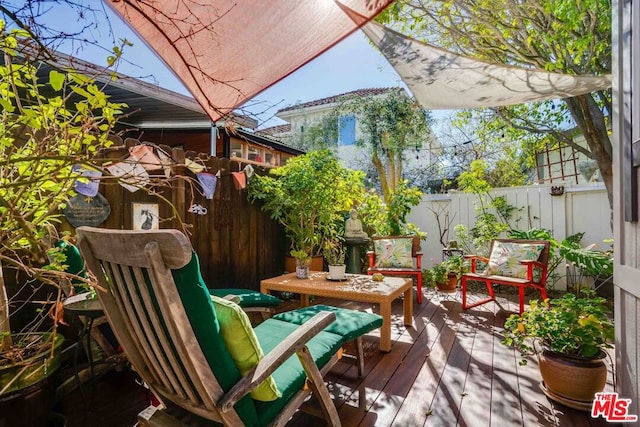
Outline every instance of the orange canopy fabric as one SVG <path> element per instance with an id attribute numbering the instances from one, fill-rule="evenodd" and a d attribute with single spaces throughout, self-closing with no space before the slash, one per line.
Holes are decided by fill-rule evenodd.
<path id="1" fill-rule="evenodd" d="M 160 58 L 170 67 L 214 121 L 310 61 L 365 24 L 385 8 L 392 0 L 232 0 L 107 0 L 110 7 L 128 23 Z"/>

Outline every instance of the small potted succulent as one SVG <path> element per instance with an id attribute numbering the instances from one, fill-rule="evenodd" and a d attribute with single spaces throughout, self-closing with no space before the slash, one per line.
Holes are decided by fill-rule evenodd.
<path id="1" fill-rule="evenodd" d="M 290 253 L 292 257 L 296 260 L 296 277 L 302 279 L 308 278 L 309 266 L 311 262 L 311 257 L 307 251 L 303 250 L 292 250 Z"/>
<path id="2" fill-rule="evenodd" d="M 582 409 L 589 409 L 595 393 L 603 390 L 606 383 L 607 369 L 604 360 L 607 355 L 605 349 L 610 348 L 614 338 L 614 326 L 609 316 L 609 311 L 604 298 L 597 297 L 592 290 L 581 291 L 579 296 L 568 294 L 556 299 L 548 299 L 542 302 L 532 301 L 529 308 L 520 315 L 515 314 L 509 317 L 505 323 L 503 343 L 519 350 L 523 356 L 522 365 L 527 362 L 526 356 L 537 353 L 545 393 L 550 397 L 566 405 Z"/>

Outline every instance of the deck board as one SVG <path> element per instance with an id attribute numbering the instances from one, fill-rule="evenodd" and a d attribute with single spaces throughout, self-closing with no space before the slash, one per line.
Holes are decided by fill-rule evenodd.
<path id="1" fill-rule="evenodd" d="M 414 327 L 404 327 L 401 300 L 396 300 L 392 307 L 392 350 L 388 353 L 378 352 L 379 330 L 364 336 L 365 360 L 365 375 L 359 379 L 355 366 L 339 362 L 326 378 L 344 427 L 393 426 L 471 426 L 475 427 L 538 426 L 570 426 L 599 427 L 611 425 L 602 419 L 591 419 L 588 413 L 568 408 L 549 400 L 541 390 L 537 360 L 532 357 L 526 366 L 519 366 L 520 354 L 500 343 L 505 318 L 517 310 L 517 302 L 503 298 L 465 311 L 461 309 L 460 294 L 442 298 L 430 289 L 426 289 L 422 305 L 414 304 Z M 66 415 L 68 427 L 91 425 L 130 426 L 135 423 L 137 413 L 146 406 L 145 390 L 132 383 L 135 376 L 132 372 L 112 373 L 83 386 L 87 401 L 76 391 L 65 398 L 54 409 Z M 307 414 L 297 413 L 287 425 L 294 427 L 324 426 L 324 422 Z M 318 298 L 313 302 L 376 312 L 377 308 L 367 304 Z M 606 391 L 613 391 L 613 378 L 610 371 Z M 290 310 L 296 303 L 288 301 L 283 307 Z M 482 298 L 472 294 L 471 298 Z"/>

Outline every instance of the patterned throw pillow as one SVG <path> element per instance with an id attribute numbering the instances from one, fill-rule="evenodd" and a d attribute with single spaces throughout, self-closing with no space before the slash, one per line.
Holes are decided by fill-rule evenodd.
<path id="1" fill-rule="evenodd" d="M 374 241 L 376 257 L 376 267 L 383 268 L 413 268 L 412 250 L 413 238 L 390 238 L 388 239 L 378 239 Z"/>
<path id="2" fill-rule="evenodd" d="M 515 243 L 516 242 L 502 242 L 496 241 L 493 246 L 487 269 L 487 274 L 498 275 L 507 277 L 522 278 L 527 278 L 527 267 L 519 263 L 522 260 L 538 260 L 541 253 L 544 248 L 544 244 Z"/>

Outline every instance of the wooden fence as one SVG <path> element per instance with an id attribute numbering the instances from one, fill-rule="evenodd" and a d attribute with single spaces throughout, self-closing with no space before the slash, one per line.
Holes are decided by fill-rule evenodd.
<path id="1" fill-rule="evenodd" d="M 286 240 L 282 227 L 261 210 L 259 203 L 253 204 L 247 200 L 247 190 L 235 190 L 231 172 L 240 171 L 244 165 L 224 158 L 218 158 L 166 146 L 159 146 L 164 152 L 170 154 L 174 164 L 170 179 L 166 180 L 166 185 L 131 192 L 107 178 L 100 188 L 100 192 L 109 201 L 111 213 L 101 227 L 116 229 L 133 229 L 133 206 L 137 203 L 158 203 L 159 227 L 185 230 L 199 256 L 203 276 L 209 286 L 218 288 L 227 287 L 240 287 L 258 290 L 260 280 L 283 273 Z M 219 175 L 213 199 L 209 200 L 204 197 L 195 174 L 185 167 L 185 159 L 193 160 L 205 167 L 207 172 Z M 110 150 L 103 155 L 108 159 L 123 160 L 128 156 L 128 146 Z M 194 203 L 208 210 L 205 215 L 190 213 L 189 209 Z M 267 172 L 256 167 L 256 174 Z M 157 174 L 164 175 L 164 170 L 158 170 Z"/>

